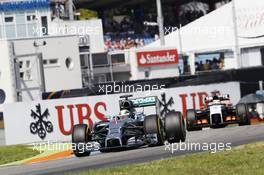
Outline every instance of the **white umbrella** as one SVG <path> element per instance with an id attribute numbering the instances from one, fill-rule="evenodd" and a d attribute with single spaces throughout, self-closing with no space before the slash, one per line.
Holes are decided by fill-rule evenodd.
<path id="1" fill-rule="evenodd" d="M 241 99 L 239 102 L 239 104 L 243 103 L 248 104 L 256 103 L 260 103 L 264 102 L 264 97 L 260 95 L 254 94 L 251 94 L 247 95 L 242 98 Z"/>

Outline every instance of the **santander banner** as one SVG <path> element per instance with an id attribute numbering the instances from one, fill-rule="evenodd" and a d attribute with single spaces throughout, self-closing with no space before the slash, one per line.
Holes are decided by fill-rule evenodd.
<path id="1" fill-rule="evenodd" d="M 177 49 L 173 49 L 169 50 L 164 50 L 150 51 L 138 52 L 136 53 L 137 57 L 138 66 L 141 67 L 155 66 L 173 64 L 178 64 L 179 62 L 179 57 Z"/>

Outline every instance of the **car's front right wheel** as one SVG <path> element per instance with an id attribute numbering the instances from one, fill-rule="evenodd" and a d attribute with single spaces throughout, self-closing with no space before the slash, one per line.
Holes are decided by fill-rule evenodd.
<path id="1" fill-rule="evenodd" d="M 186 117 L 187 129 L 189 131 L 197 131 L 202 130 L 202 127 L 194 127 L 194 124 L 196 120 L 195 110 L 193 109 L 188 109 L 186 113 Z"/>
<path id="2" fill-rule="evenodd" d="M 80 157 L 89 156 L 91 152 L 91 151 L 86 150 L 85 145 L 87 143 L 88 139 L 88 126 L 84 124 L 77 124 L 79 125 L 74 125 L 72 136 L 72 148 L 73 152 L 76 157 Z"/>

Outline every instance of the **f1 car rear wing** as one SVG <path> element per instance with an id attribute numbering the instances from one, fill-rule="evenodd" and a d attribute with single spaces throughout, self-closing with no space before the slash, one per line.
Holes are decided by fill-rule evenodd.
<path id="1" fill-rule="evenodd" d="M 124 97 L 127 98 L 119 101 L 120 106 L 120 110 L 125 109 L 129 109 L 145 107 L 155 106 L 156 115 L 161 116 L 160 109 L 160 104 L 159 100 L 157 96 L 150 96 L 148 97 L 139 98 L 133 99 L 128 99 L 128 97 Z"/>
<path id="2" fill-rule="evenodd" d="M 206 102 L 204 103 L 208 103 L 213 101 L 214 100 L 218 100 L 222 101 L 226 100 L 230 100 L 230 98 L 229 94 L 225 94 L 225 95 L 216 96 L 212 97 L 214 96 L 205 97 L 204 101 Z"/>
<path id="3" fill-rule="evenodd" d="M 154 96 L 152 97 L 147 97 L 143 98 L 131 99 L 132 103 L 133 103 L 133 107 L 135 108 L 140 107 L 155 106 L 156 106 L 156 105 L 158 102 L 158 98 Z"/>
<path id="4" fill-rule="evenodd" d="M 157 97 L 155 96 L 152 96 L 148 97 L 132 99 L 120 100 L 119 103 L 120 103 L 120 107 L 121 109 L 126 108 L 136 108 L 152 106 L 157 106 L 157 105 L 159 101 Z"/>

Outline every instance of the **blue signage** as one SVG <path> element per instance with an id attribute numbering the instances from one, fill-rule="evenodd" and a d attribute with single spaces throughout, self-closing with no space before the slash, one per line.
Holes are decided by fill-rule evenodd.
<path id="1" fill-rule="evenodd" d="M 33 0 L 21 1 L 17 0 L 19 1 L 12 1 L 0 2 L 0 11 L 8 12 L 9 11 L 26 10 L 44 9 L 50 8 L 49 7 L 49 0 Z"/>

